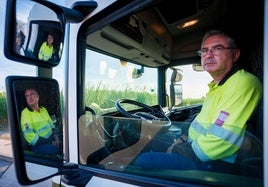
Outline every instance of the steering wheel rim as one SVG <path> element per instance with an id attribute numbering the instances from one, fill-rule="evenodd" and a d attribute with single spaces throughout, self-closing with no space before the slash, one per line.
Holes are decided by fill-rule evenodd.
<path id="1" fill-rule="evenodd" d="M 126 99 L 118 99 L 115 104 L 115 106 L 118 112 L 122 114 L 123 116 L 131 118 L 140 119 L 150 120 L 161 121 L 167 121 L 167 123 L 163 126 L 171 126 L 171 122 L 169 118 L 162 112 L 152 107 L 140 102 L 134 100 Z M 142 112 L 138 112 L 134 114 L 132 114 L 124 109 L 121 105 L 123 103 L 125 103 L 134 105 L 144 108 L 142 109 L 146 109 L 152 113 L 153 114 Z M 159 115 L 160 117 L 155 116 L 155 115 Z M 147 119 L 150 118 L 152 119 Z"/>

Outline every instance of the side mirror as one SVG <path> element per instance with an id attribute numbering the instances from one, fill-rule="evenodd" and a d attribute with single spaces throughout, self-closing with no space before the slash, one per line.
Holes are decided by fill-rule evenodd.
<path id="1" fill-rule="evenodd" d="M 32 184 L 46 179 L 55 175 L 59 174 L 58 169 L 63 167 L 64 154 L 63 153 L 63 129 L 60 100 L 61 101 L 58 84 L 56 80 L 47 78 L 30 77 L 16 76 L 10 76 L 6 78 L 7 107 L 8 111 L 8 120 L 10 127 L 16 172 L 18 180 L 21 184 Z M 36 179 L 39 174 L 40 178 Z"/>
<path id="2" fill-rule="evenodd" d="M 170 101 L 171 107 L 175 106 L 179 106 L 182 102 L 182 84 L 178 83 L 183 79 L 183 71 L 175 67 L 172 67 L 173 72 L 172 73 L 170 81 Z"/>
<path id="3" fill-rule="evenodd" d="M 65 28 L 65 23 L 77 23 L 82 21 L 84 17 L 94 10 L 97 6 L 96 1 L 84 2 L 78 2 L 73 5 L 72 9 L 66 8 L 49 1 L 12 0 L 7 1 L 6 18 L 4 51 L 6 57 L 12 60 L 41 67 L 54 67 L 58 65 L 61 59 L 64 46 Z"/>
<path id="4" fill-rule="evenodd" d="M 182 84 L 176 83 L 171 83 L 170 86 L 170 100 L 172 108 L 174 106 L 180 106 L 178 105 L 182 104 Z"/>
<path id="5" fill-rule="evenodd" d="M 144 68 L 142 65 L 140 69 L 134 68 L 133 67 L 132 76 L 133 79 L 137 79 L 137 78 L 141 77 L 144 72 Z"/>
<path id="6" fill-rule="evenodd" d="M 172 82 L 170 83 L 175 83 L 180 82 L 183 78 L 183 71 L 180 69 L 174 67 L 170 68 L 173 70 L 170 81 Z"/>
<path id="7" fill-rule="evenodd" d="M 5 55 L 10 59 L 21 62 L 38 66 L 45 67 L 53 67 L 57 65 L 60 61 L 62 55 L 62 51 L 64 46 L 64 30 L 65 24 L 60 20 L 57 12 L 50 8 L 46 6 L 36 2 L 27 0 L 22 0 L 18 1 L 9 1 L 7 5 L 7 9 L 5 33 Z"/>

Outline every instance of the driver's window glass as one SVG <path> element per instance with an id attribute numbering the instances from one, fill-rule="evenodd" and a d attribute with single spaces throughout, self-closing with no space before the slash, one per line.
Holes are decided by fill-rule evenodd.
<path id="1" fill-rule="evenodd" d="M 204 168 L 204 170 L 199 169 L 171 169 L 167 170 L 162 168 L 158 163 L 159 168 L 147 168 L 146 163 L 138 161 L 144 154 L 156 152 L 158 155 L 157 161 L 161 160 L 161 154 L 182 154 L 187 152 L 188 147 L 178 145 L 173 153 L 169 150 L 175 140 L 181 138 L 182 130 L 189 128 L 189 123 L 185 122 L 179 123 L 174 123 L 170 129 L 163 130 L 166 121 L 155 121 L 136 119 L 108 116 L 98 116 L 86 114 L 79 117 L 79 159 L 80 164 L 100 169 L 124 172 L 125 173 L 145 176 L 156 177 L 159 179 L 176 180 L 203 180 L 204 176 L 210 176 L 210 180 L 204 180 L 209 186 L 213 183 L 217 186 L 222 186 L 222 177 L 237 175 L 244 178 L 248 176 L 256 178 L 261 177 L 261 163 L 259 163 L 263 153 L 261 147 L 261 143 L 253 136 L 249 133 L 246 133 L 242 146 L 238 152 L 233 174 L 228 171 L 222 170 L 216 166 L 214 170 Z M 224 164 L 219 160 L 218 167 L 223 166 L 232 167 L 234 166 Z M 184 156 L 192 160 L 191 154 Z M 157 157 L 147 157 L 147 159 L 154 159 Z M 252 146 L 254 149 L 248 148 Z M 234 129 L 238 127 L 233 126 Z"/>
<path id="2" fill-rule="evenodd" d="M 167 121 L 160 121 L 153 123 L 149 120 L 145 120 L 130 118 L 106 116 L 97 116 L 89 114 L 84 114 L 79 119 L 79 156 L 81 164 L 105 169 L 109 170 L 122 171 L 128 167 L 133 167 L 135 158 L 142 152 L 151 150 L 151 146 L 146 146 L 150 144 L 151 138 L 156 137 L 159 132 L 160 134 L 167 123 Z M 158 146 L 159 150 L 164 149 L 169 143 L 162 140 L 161 146 Z"/>
<path id="3" fill-rule="evenodd" d="M 148 68 L 133 64 L 129 62 L 121 61 L 119 59 L 95 52 L 91 50 L 86 50 L 85 82 L 86 91 L 86 105 L 94 110 L 98 114 L 103 114 L 109 112 L 115 111 L 115 104 L 116 100 L 121 98 L 134 100 L 151 106 L 157 104 L 157 70 L 152 68 Z M 134 109 L 132 104 L 129 109 Z"/>

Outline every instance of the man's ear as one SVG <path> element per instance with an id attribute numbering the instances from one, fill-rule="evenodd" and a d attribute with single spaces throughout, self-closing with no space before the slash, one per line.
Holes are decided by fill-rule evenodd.
<path id="1" fill-rule="evenodd" d="M 240 56 L 240 50 L 238 49 L 233 50 L 233 54 L 232 52 L 233 56 L 233 62 L 236 62 Z"/>

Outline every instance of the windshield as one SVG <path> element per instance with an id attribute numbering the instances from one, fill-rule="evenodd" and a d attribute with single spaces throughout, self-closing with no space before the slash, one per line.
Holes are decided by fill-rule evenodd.
<path id="1" fill-rule="evenodd" d="M 85 78 L 86 82 L 86 105 L 94 110 L 97 114 L 101 114 L 109 112 L 115 111 L 115 101 L 121 98 L 135 100 L 141 102 L 148 105 L 155 105 L 157 102 L 157 72 L 156 68 L 148 68 L 137 65 L 105 55 L 96 52 L 91 50 L 86 50 L 86 74 Z"/>

